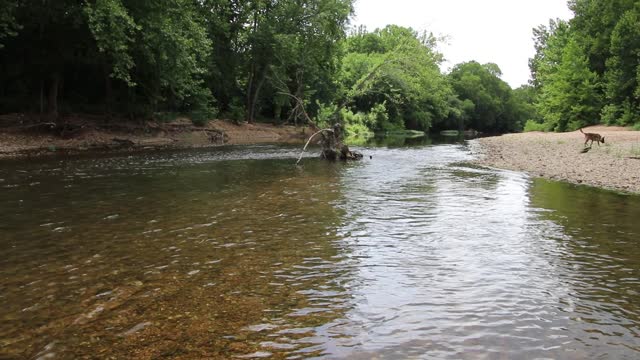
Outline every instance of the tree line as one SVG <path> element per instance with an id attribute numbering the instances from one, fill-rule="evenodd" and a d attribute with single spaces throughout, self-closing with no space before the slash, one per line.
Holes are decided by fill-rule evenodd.
<path id="1" fill-rule="evenodd" d="M 632 126 L 640 130 L 640 3 L 634 0 L 570 0 L 569 5 L 575 16 L 568 21 L 556 19 L 533 30 L 537 55 L 529 61 L 532 74 L 532 97 L 537 115 L 526 123 L 526 130 L 567 131 L 598 123 L 611 125 Z"/>
<path id="2" fill-rule="evenodd" d="M 54 121 L 67 114 L 98 114 L 120 119 L 166 119 L 177 114 L 186 114 L 198 125 L 216 117 L 238 121 L 267 121 L 279 124 L 303 124 L 312 119 L 320 125 L 342 121 L 350 134 L 410 129 L 415 130 L 473 129 L 491 133 L 520 131 L 527 120 L 541 121 L 548 114 L 533 105 L 537 99 L 545 99 L 545 89 L 553 82 L 540 57 L 535 65 L 535 85 L 512 90 L 501 78 L 501 71 L 496 64 L 482 64 L 472 61 L 456 65 L 446 73 L 441 70 L 444 55 L 437 51 L 438 39 L 429 33 L 393 25 L 371 31 L 364 28 L 350 29 L 348 20 L 353 13 L 353 0 L 0 0 L 0 113 L 22 112 L 36 114 Z M 548 51 L 562 23 L 552 29 L 539 28 L 538 54 Z M 611 114 L 624 108 L 608 108 Z"/>

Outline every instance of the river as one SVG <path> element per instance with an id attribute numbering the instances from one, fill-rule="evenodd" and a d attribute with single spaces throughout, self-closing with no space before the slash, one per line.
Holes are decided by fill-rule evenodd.
<path id="1" fill-rule="evenodd" d="M 359 147 L 366 157 L 358 163 L 329 163 L 316 159 L 313 150 L 295 167 L 300 147 L 270 145 L 143 153 L 130 156 L 92 156 L 45 158 L 0 162 L 0 358 L 219 358 L 439 359 L 590 358 L 638 359 L 640 351 L 640 197 L 532 178 L 524 174 L 469 165 L 474 156 L 467 142 L 400 142 Z"/>

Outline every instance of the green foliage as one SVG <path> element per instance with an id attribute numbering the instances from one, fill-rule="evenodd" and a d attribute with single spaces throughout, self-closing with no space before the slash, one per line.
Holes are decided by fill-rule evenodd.
<path id="1" fill-rule="evenodd" d="M 632 103 L 629 99 L 624 99 L 620 105 L 609 104 L 604 107 L 601 114 L 603 122 L 609 125 L 614 125 L 627 126 L 632 125 L 635 123 L 640 123 L 638 120 L 638 109 Z"/>
<path id="2" fill-rule="evenodd" d="M 130 86 L 136 86 L 131 78 L 130 71 L 135 64 L 130 51 L 131 46 L 134 40 L 135 32 L 142 29 L 136 24 L 120 0 L 97 0 L 93 3 L 87 2 L 84 9 L 87 17 L 89 28 L 96 42 L 96 44 L 100 52 L 106 54 L 109 63 L 112 64 L 112 72 L 110 76 L 121 80 Z"/>
<path id="3" fill-rule="evenodd" d="M 321 103 L 317 100 L 317 109 L 318 107 L 316 118 L 316 125 L 322 128 L 328 128 L 335 124 L 338 120 L 337 115 L 338 117 L 339 111 L 337 104 L 327 104 Z"/>
<path id="4" fill-rule="evenodd" d="M 203 77 L 206 72 L 206 64 L 211 48 L 211 42 L 208 38 L 202 19 L 198 14 L 192 2 L 188 0 L 178 0 L 171 2 L 133 2 L 131 11 L 134 15 L 141 30 L 136 41 L 136 50 L 139 60 L 137 65 L 143 69 L 141 76 L 149 85 L 143 88 L 146 94 L 154 103 L 165 99 L 173 106 L 184 106 L 181 102 L 190 97 L 201 99 L 207 98 L 201 94 L 207 91 L 204 86 Z"/>
<path id="5" fill-rule="evenodd" d="M 199 11 L 204 4 L 187 0 L 176 0 L 169 2 L 149 0 L 115 0 L 73 1 L 28 0 L 6 4 L 4 0 L 0 0 L 0 40 L 6 39 L 6 53 L 0 65 L 0 93 L 19 97 L 17 102 L 33 103 L 30 107 L 22 107 L 19 111 L 34 109 L 38 103 L 57 117 L 58 101 L 63 112 L 80 108 L 122 112 L 134 117 L 150 117 L 155 111 L 193 113 L 200 117 L 215 114 L 215 101 L 204 81 L 212 49 L 205 25 L 205 19 Z"/>
<path id="6" fill-rule="evenodd" d="M 618 106 L 610 104 L 608 104 L 603 107 L 601 111 L 601 121 L 608 125 L 613 125 L 617 123 L 617 118 L 619 113 Z"/>
<path id="7" fill-rule="evenodd" d="M 238 124 L 246 117 L 244 105 L 240 104 L 236 101 L 234 101 L 234 102 L 230 104 L 228 112 L 226 112 L 223 116 L 223 118 L 227 118 L 231 120 L 232 120 L 233 123 Z"/>
<path id="8" fill-rule="evenodd" d="M 340 40 L 344 38 L 349 16 L 352 12 L 352 0 L 284 0 L 280 1 L 240 1 L 232 11 L 231 36 L 223 36 L 223 54 L 228 52 L 227 46 L 232 49 L 243 49 L 237 57 L 227 57 L 232 64 L 225 66 L 226 69 L 234 67 L 230 75 L 237 78 L 232 80 L 226 78 L 226 73 L 216 74 L 225 84 L 240 84 L 236 93 L 243 93 L 247 102 L 247 120 L 252 121 L 260 113 L 272 116 L 285 114 L 295 123 L 305 118 L 296 106 L 299 98 L 303 103 L 316 104 L 316 100 L 329 103 L 335 99 L 335 74 L 339 58 Z M 289 102 L 284 104 L 272 101 L 283 93 L 296 95 L 288 98 Z M 228 22 L 228 18 L 222 18 L 219 23 Z M 228 60 L 221 59 L 223 64 Z M 222 103 L 223 109 L 227 105 Z"/>
<path id="9" fill-rule="evenodd" d="M 386 106 L 386 102 L 384 101 L 379 104 L 375 104 L 370 110 L 367 117 L 366 125 L 372 128 L 379 128 L 383 129 L 389 121 L 389 116 L 387 112 Z"/>
<path id="10" fill-rule="evenodd" d="M 373 136 L 375 134 L 365 125 L 357 123 L 356 123 L 354 124 L 348 124 L 345 128 L 347 137 L 361 137 L 368 138 Z"/>
<path id="11" fill-rule="evenodd" d="M 541 25 L 537 28 L 533 30 L 536 53 L 534 57 L 529 62 L 532 78 L 532 83 L 537 90 L 546 85 L 546 80 L 552 77 L 556 67 L 561 62 L 562 52 L 569 38 L 569 25 L 566 21 L 558 20 L 550 20 L 548 26 Z"/>
<path id="12" fill-rule="evenodd" d="M 597 119 L 600 108 L 600 101 L 597 91 L 597 80 L 595 74 L 589 70 L 587 60 L 576 41 L 570 39 L 563 50 L 561 61 L 545 81 L 545 86 L 541 89 L 538 105 L 538 110 L 551 130 L 558 131 L 575 130 L 580 127 L 594 123 Z"/>
<path id="13" fill-rule="evenodd" d="M 611 124 L 632 124 L 638 122 L 640 91 L 638 7 L 630 0 L 615 0 L 615 7 L 602 0 L 572 0 L 576 18 L 570 22 L 553 21 L 534 30 L 537 55 L 530 61 L 534 86 L 513 90 L 501 79 L 501 71 L 496 64 L 465 63 L 456 65 L 449 75 L 439 70 L 444 57 L 437 50 L 437 40 L 432 34 L 394 25 L 369 32 L 361 27 L 347 36 L 346 31 L 355 0 L 171 0 L 94 0 L 86 1 L 58 0 L 0 1 L 0 45 L 3 56 L 0 65 L 0 112 L 48 109 L 53 115 L 59 111 L 80 110 L 124 113 L 132 117 L 148 117 L 160 113 L 188 114 L 196 124 L 204 124 L 219 113 L 237 122 L 265 118 L 297 124 L 311 117 L 324 127 L 343 120 L 348 132 L 362 134 L 410 129 L 419 131 L 472 128 L 487 132 L 519 132 L 529 119 L 529 128 L 544 123 L 547 129 L 562 130 L 594 123 L 600 115 Z"/>
<path id="14" fill-rule="evenodd" d="M 376 105 L 384 103 L 388 117 L 370 124 L 372 130 L 379 131 L 408 128 L 426 130 L 432 125 L 432 121 L 446 116 L 449 110 L 447 99 L 453 91 L 438 68 L 443 56 L 435 51 L 435 39 L 426 33 L 420 34 L 409 28 L 391 25 L 370 33 L 361 28 L 350 36 L 345 43 L 345 54 L 338 80 L 341 85 L 343 103 L 352 103 L 357 111 L 368 112 Z"/>
<path id="15" fill-rule="evenodd" d="M 572 0 L 569 5 L 576 15 L 570 22 L 551 21 L 548 27 L 542 26 L 533 31 L 536 38 L 536 55 L 530 62 L 534 84 L 538 95 L 536 108 L 550 129 L 557 131 L 571 130 L 586 125 L 602 122 L 607 124 L 628 125 L 640 123 L 640 5 L 634 0 Z"/>
<path id="16" fill-rule="evenodd" d="M 189 116 L 194 124 L 200 126 L 204 126 L 210 120 L 214 119 L 218 113 L 218 109 L 214 105 L 215 101 L 212 96 L 209 90 L 203 87 L 196 87 L 188 97 L 183 100 L 182 107 L 189 112 Z"/>
<path id="17" fill-rule="evenodd" d="M 524 126 L 524 132 L 528 132 L 537 131 L 546 132 L 550 130 L 547 124 L 543 123 L 539 123 L 533 120 L 527 120 Z"/>
<path id="18" fill-rule="evenodd" d="M 215 113 L 211 111 L 204 109 L 193 110 L 189 115 L 190 119 L 191 119 L 193 124 L 197 126 L 206 126 L 210 119 L 211 120 L 215 115 Z"/>
<path id="19" fill-rule="evenodd" d="M 352 135 L 365 133 L 370 135 L 374 132 L 370 129 L 374 129 L 385 126 L 388 121 L 388 117 L 386 110 L 385 103 L 381 104 L 377 104 L 372 108 L 370 112 L 358 112 L 354 114 L 351 110 L 343 109 L 340 112 L 341 121 L 345 124 L 346 131 Z"/>
<path id="20" fill-rule="evenodd" d="M 4 47 L 3 42 L 3 38 L 12 37 L 16 36 L 18 34 L 18 30 L 20 30 L 20 25 L 16 22 L 15 15 L 15 11 L 18 5 L 17 1 L 11 0 L 0 0 L 0 50 Z"/>
<path id="21" fill-rule="evenodd" d="M 450 81 L 460 100 L 450 100 L 453 105 L 452 118 L 457 120 L 459 124 L 458 129 L 463 127 L 485 132 L 513 132 L 521 130 L 527 113 L 524 108 L 524 100 L 514 96 L 512 89 L 498 77 L 502 73 L 496 64 L 482 64 L 472 61 L 465 63 L 459 64 L 454 67 L 449 75 Z M 464 121 L 464 126 L 460 126 L 460 121 Z"/>
<path id="22" fill-rule="evenodd" d="M 153 114 L 153 119 L 159 122 L 163 122 L 164 123 L 173 121 L 177 119 L 177 118 L 181 116 L 181 114 L 174 112 L 158 112 Z"/>
<path id="23" fill-rule="evenodd" d="M 613 116 L 619 118 L 615 123 L 621 125 L 628 125 L 640 120 L 640 90 L 638 78 L 640 71 L 640 5 L 625 12 L 616 24 L 611 34 L 610 56 L 606 61 L 606 67 L 604 78 L 606 85 L 605 95 L 610 107 L 606 112 L 617 110 Z M 604 121 L 610 122 L 610 118 Z"/>

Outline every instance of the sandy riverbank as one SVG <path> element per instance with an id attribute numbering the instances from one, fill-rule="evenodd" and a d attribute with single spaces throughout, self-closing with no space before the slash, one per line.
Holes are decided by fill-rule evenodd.
<path id="1" fill-rule="evenodd" d="M 478 164 L 493 167 L 526 172 L 536 176 L 628 192 L 640 193 L 640 131 L 631 131 L 627 128 L 617 127 L 593 126 L 583 129 L 584 132 L 598 133 L 605 137 L 605 143 L 600 146 L 593 144 L 591 150 L 585 153 L 580 153 L 584 146 L 584 136 L 578 131 L 563 133 L 551 133 L 531 132 L 476 139 L 475 151 L 479 153 Z"/>
<path id="2" fill-rule="evenodd" d="M 78 153 L 90 151 L 125 151 L 166 148 L 187 148 L 242 144 L 279 143 L 303 143 L 312 132 L 307 128 L 259 123 L 253 124 L 244 123 L 237 125 L 227 121 L 219 120 L 212 121 L 203 127 L 195 127 L 187 118 L 165 123 L 150 122 L 140 123 L 118 123 L 110 124 L 84 119 L 73 119 L 74 130 L 62 136 L 46 131 L 24 127 L 4 128 L 0 129 L 0 158 L 17 158 L 27 156 L 52 155 L 58 153 Z"/>

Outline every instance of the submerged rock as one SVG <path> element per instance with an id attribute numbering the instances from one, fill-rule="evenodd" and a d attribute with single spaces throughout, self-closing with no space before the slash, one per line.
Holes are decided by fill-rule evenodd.
<path id="1" fill-rule="evenodd" d="M 128 336 L 136 333 L 142 330 L 148 326 L 153 324 L 150 322 L 143 322 L 136 325 L 130 329 L 119 335 L 122 336 Z"/>

